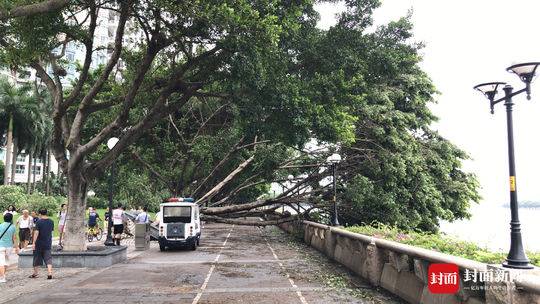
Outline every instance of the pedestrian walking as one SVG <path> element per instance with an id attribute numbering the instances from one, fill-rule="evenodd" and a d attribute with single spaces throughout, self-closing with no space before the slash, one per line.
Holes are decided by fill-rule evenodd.
<path id="1" fill-rule="evenodd" d="M 34 271 L 30 278 L 37 278 L 39 266 L 43 266 L 43 261 L 47 267 L 48 274 L 46 279 L 52 279 L 52 257 L 51 253 L 52 245 L 52 237 L 54 229 L 54 222 L 48 218 L 48 213 L 46 209 L 39 210 L 40 218 L 36 223 L 35 232 L 33 242 L 33 263 Z"/>
<path id="2" fill-rule="evenodd" d="M 147 211 L 147 207 L 142 207 L 142 212 L 141 212 L 137 215 L 135 219 L 135 223 L 142 224 L 150 223 L 149 222 L 149 217 Z"/>
<path id="3" fill-rule="evenodd" d="M 113 226 L 114 230 L 113 232 L 114 234 L 114 238 L 117 246 L 121 245 L 120 244 L 122 233 L 124 232 L 123 217 L 124 212 L 121 204 L 118 204 L 117 208 L 112 211 Z"/>
<path id="4" fill-rule="evenodd" d="M 66 204 L 62 204 L 61 206 L 61 210 L 60 210 L 58 215 L 59 219 L 58 227 L 59 237 L 59 246 L 62 246 L 62 244 L 64 232 L 67 216 L 67 206 Z"/>
<path id="5" fill-rule="evenodd" d="M 7 213 L 3 215 L 4 222 L 0 226 L 0 283 L 6 283 L 6 274 L 9 262 L 9 257 L 11 253 L 12 247 L 17 255 L 19 252 L 19 246 L 17 243 L 16 235 L 16 231 L 15 227 L 12 222 L 13 220 L 13 216 L 11 213 Z"/>
<path id="6" fill-rule="evenodd" d="M 27 210 L 23 210 L 22 212 L 22 216 L 19 217 L 16 224 L 19 229 L 19 240 L 20 248 L 23 249 L 27 246 L 30 240 L 31 236 L 31 231 L 30 231 L 33 224 L 33 218 L 29 215 L 29 211 Z"/>

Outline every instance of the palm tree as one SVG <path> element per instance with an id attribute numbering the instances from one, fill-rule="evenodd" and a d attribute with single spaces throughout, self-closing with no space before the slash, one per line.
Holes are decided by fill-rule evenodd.
<path id="1" fill-rule="evenodd" d="M 33 151 L 42 151 L 45 143 L 50 133 L 50 127 L 46 126 L 51 124 L 43 101 L 45 97 L 40 95 L 36 89 L 32 90 L 31 86 L 27 84 L 23 84 L 16 86 L 11 84 L 7 78 L 0 78 L 0 135 L 7 133 L 6 152 L 6 167 L 4 170 L 4 176 L 8 176 L 9 168 L 11 165 L 11 183 L 14 183 L 14 177 L 16 166 L 16 158 L 19 152 L 24 149 L 32 161 Z M 31 163 L 29 162 L 28 170 L 29 178 L 32 170 Z M 30 189 L 30 177 L 28 180 L 28 189 Z M 4 184 L 7 184 L 5 177 Z"/>
<path id="2" fill-rule="evenodd" d="M 29 109 L 25 109 L 31 105 L 31 87 L 27 85 L 14 86 L 7 78 L 3 77 L 0 80 L 0 136 L 6 134 L 7 139 L 6 144 L 6 159 L 4 171 L 4 184 L 13 183 L 13 180 L 8 181 L 8 174 L 13 162 L 16 162 L 16 158 L 13 158 L 13 144 L 14 134 L 22 136 L 17 136 L 18 139 L 25 138 L 18 132 L 23 130 L 27 124 L 26 114 Z"/>
<path id="3" fill-rule="evenodd" d="M 35 191 L 36 179 L 37 158 L 42 160 L 41 172 L 44 172 L 45 167 L 45 163 L 43 160 L 48 154 L 50 144 L 53 125 L 52 123 L 50 109 L 52 109 L 51 100 L 46 92 L 47 91 L 40 91 L 36 82 L 35 84 L 33 92 L 34 107 L 27 107 L 30 111 L 26 114 L 31 118 L 32 123 L 29 125 L 31 142 L 30 148 L 32 152 L 33 160 L 33 166 L 29 167 L 32 171 L 32 186 L 30 192 Z"/>

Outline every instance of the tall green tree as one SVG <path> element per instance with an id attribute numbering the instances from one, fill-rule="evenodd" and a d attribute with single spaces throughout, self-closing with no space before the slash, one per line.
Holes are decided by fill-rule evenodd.
<path id="1" fill-rule="evenodd" d="M 12 65 L 32 67 L 47 87 L 53 101 L 53 122 L 52 151 L 68 179 L 69 191 L 68 218 L 73 222 L 67 225 L 65 250 L 81 250 L 85 248 L 83 222 L 88 183 L 98 176 L 124 151 L 163 118 L 185 106 L 195 97 L 214 96 L 234 93 L 246 103 L 258 96 L 263 98 L 244 114 L 254 114 L 262 110 L 270 110 L 279 103 L 284 111 L 288 104 L 309 107 L 309 101 L 301 98 L 284 98 L 276 92 L 289 91 L 295 86 L 288 86 L 282 65 L 272 65 L 286 55 L 280 47 L 281 42 L 298 29 L 306 11 L 313 10 L 311 1 L 282 2 L 238 1 L 198 1 L 182 3 L 175 1 L 132 1 L 78 1 L 36 14 L 13 14 L 13 5 L 4 4 L 4 21 L 0 21 L 0 33 L 1 57 Z M 109 59 L 94 78 L 90 75 L 92 58 L 98 47 L 94 40 L 98 18 L 98 11 L 108 11 L 116 17 L 117 22 Z M 62 79 L 66 74 L 64 63 L 60 60 L 68 44 L 78 44 L 87 51 L 78 76 L 69 91 L 64 90 Z M 261 120 L 266 128 L 285 121 L 292 115 L 280 117 L 279 113 L 269 111 L 272 115 L 258 115 L 253 117 Z M 301 129 L 307 126 L 302 120 L 293 120 L 290 125 L 299 135 L 288 141 L 306 140 L 309 132 Z M 98 157 L 94 155 L 112 135 L 121 138 L 114 148 Z M 101 125 L 91 127 L 87 124 L 96 112 L 109 111 Z M 230 77 L 243 78 L 243 84 L 226 87 L 221 84 Z M 282 80 L 283 89 L 273 91 L 269 79 Z M 86 16 L 79 19 L 81 14 L 70 14 L 74 9 Z M 135 37 L 128 37 L 133 30 L 138 33 Z M 93 128 L 96 132 L 85 132 L 85 128 Z M 137 38 L 132 45 L 129 38 Z"/>
<path id="2" fill-rule="evenodd" d="M 408 229 L 437 230 L 440 219 L 453 220 L 468 217 L 469 203 L 479 201 L 477 181 L 473 175 L 462 170 L 461 163 L 468 155 L 429 128 L 436 118 L 428 108 L 437 92 L 428 76 L 419 68 L 421 44 L 413 42 L 410 18 L 406 17 L 371 31 L 371 14 L 378 2 L 349 3 L 349 8 L 329 30 L 320 30 L 306 23 L 279 45 L 285 51 L 271 62 L 281 70 L 274 75 L 287 75 L 285 83 L 270 76 L 258 83 L 262 89 L 266 81 L 274 87 L 260 90 L 259 94 L 273 96 L 268 98 L 230 93 L 215 100 L 208 98 L 196 101 L 158 125 L 152 132 L 145 134 L 139 144 L 131 166 L 142 166 L 156 182 L 181 195 L 193 195 L 202 203 L 220 207 L 219 217 L 237 217 L 239 212 L 270 203 L 309 202 L 328 215 L 331 194 L 327 178 L 330 173 L 324 159 L 329 153 L 297 153 L 310 135 L 318 140 L 320 146 L 342 154 L 343 160 L 338 169 L 338 193 L 341 222 L 351 224 L 380 222 Z M 298 178 L 286 195 L 268 201 L 249 204 L 266 191 L 271 182 L 283 183 L 286 176 L 291 173 Z M 232 74 L 223 81 L 224 87 L 237 89 L 251 84 L 246 76 L 254 68 L 249 65 L 237 80 Z M 239 149 L 247 144 L 248 148 L 259 147 L 259 154 L 253 149 Z M 161 159 L 171 159 L 174 163 L 163 163 Z M 206 209 L 202 213 L 215 214 L 212 210 Z M 294 128 L 300 122 L 306 128 Z M 281 97 L 295 101 L 285 103 Z M 319 167 L 327 168 L 321 174 Z M 231 223 L 242 223 L 231 219 Z M 234 173 L 234 179 L 227 180 Z"/>
<path id="3" fill-rule="evenodd" d="M 15 151 L 20 151 L 19 146 L 24 145 L 29 141 L 30 127 L 33 123 L 31 116 L 37 113 L 36 105 L 35 101 L 32 97 L 30 85 L 15 85 L 7 77 L 0 77 L 0 134 L 6 137 L 6 165 L 4 169 L 4 185 L 10 180 L 10 183 L 14 183 L 13 179 L 14 171 L 9 174 L 10 168 L 12 172 L 15 166 L 17 154 L 12 152 L 15 145 Z M 10 178 L 7 178 L 8 174 Z"/>
<path id="4" fill-rule="evenodd" d="M 374 32 L 370 29 L 372 12 L 380 4 L 374 0 L 346 1 L 347 10 L 338 16 L 338 24 L 328 30 L 318 29 L 314 1 L 199 1 L 185 2 L 156 0 L 51 2 L 57 4 L 30 10 L 27 5 L 45 3 L 35 0 L 2 4 L 0 11 L 0 58 L 12 66 L 31 66 L 48 89 L 52 102 L 52 151 L 67 178 L 69 203 L 65 250 L 81 250 L 85 248 L 83 224 L 87 189 L 121 153 L 127 161 L 124 169 L 143 168 L 145 176 L 125 175 L 135 184 L 151 180 L 173 194 L 196 196 L 198 203 L 212 205 L 202 211 L 209 220 L 259 225 L 287 221 L 296 218 L 274 212 L 279 205 L 287 204 L 306 216 L 316 209 L 328 215 L 330 188 L 327 179 L 330 170 L 323 162 L 330 152 L 338 151 L 345 156 L 339 171 L 340 197 L 347 200 L 343 207 L 350 211 L 351 222 L 382 218 L 373 214 L 392 211 L 389 221 L 409 227 L 432 229 L 440 218 L 458 218 L 466 215 L 466 205 L 477 198 L 475 180 L 460 169 L 460 161 L 466 155 L 428 128 L 434 118 L 427 106 L 435 92 L 430 80 L 419 68 L 419 46 L 411 41 L 411 24 L 406 18 L 382 27 Z M 115 16 L 114 43 L 108 46 L 110 57 L 104 65 L 92 71 L 92 60 L 101 49 L 94 37 L 98 23 L 98 11 Z M 78 76 L 68 88 L 64 86 L 67 64 L 62 59 L 66 49 L 74 44 L 85 50 L 85 60 L 80 62 Z M 261 196 L 272 182 L 282 182 L 289 173 L 296 177 L 282 194 L 270 199 Z M 375 206 L 377 199 L 362 194 L 366 180 L 381 198 L 381 206 Z M 238 216 L 266 216 L 266 221 L 247 223 Z M 119 141 L 110 152 L 104 144 L 112 136 L 119 136 Z M 411 219 L 397 216 L 410 210 Z"/>

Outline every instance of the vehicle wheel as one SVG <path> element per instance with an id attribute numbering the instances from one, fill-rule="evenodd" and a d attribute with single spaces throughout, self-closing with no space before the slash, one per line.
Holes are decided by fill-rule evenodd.
<path id="1" fill-rule="evenodd" d="M 193 251 L 195 251 L 197 247 L 197 245 L 196 241 L 194 241 L 191 246 L 190 249 Z"/>
<path id="2" fill-rule="evenodd" d="M 166 246 L 162 243 L 160 241 L 159 246 L 161 252 L 162 250 L 162 252 L 166 250 Z"/>
<path id="3" fill-rule="evenodd" d="M 97 231 L 96 239 L 99 241 L 101 241 L 101 240 L 103 236 L 103 232 L 101 228 L 100 227 Z"/>
<path id="4" fill-rule="evenodd" d="M 197 239 L 196 244 L 198 246 L 200 246 L 200 235 Z"/>

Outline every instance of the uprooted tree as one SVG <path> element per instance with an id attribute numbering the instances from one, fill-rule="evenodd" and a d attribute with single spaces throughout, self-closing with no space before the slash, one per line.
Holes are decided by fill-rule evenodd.
<path id="1" fill-rule="evenodd" d="M 287 74 L 296 76 L 283 82 L 279 78 L 268 78 L 269 90 L 262 89 L 251 99 L 230 89 L 229 94 L 196 98 L 170 115 L 142 137 L 137 146 L 124 155 L 121 170 L 128 180 L 131 172 L 141 167 L 146 174 L 146 180 L 153 181 L 155 187 L 176 195 L 196 197 L 208 219 L 230 223 L 262 225 L 292 220 L 298 217 L 278 212 L 286 204 L 301 217 L 327 221 L 330 211 L 329 169 L 325 158 L 336 148 L 344 158 L 338 169 L 340 222 L 351 224 L 380 222 L 408 229 L 436 230 L 440 219 L 451 220 L 467 217 L 469 203 L 478 199 L 475 177 L 461 171 L 461 160 L 467 158 L 465 154 L 428 127 L 435 119 L 427 107 L 435 91 L 429 79 L 418 67 L 420 45 L 409 42 L 411 26 L 407 18 L 389 24 L 368 35 L 363 31 L 370 23 L 370 7 L 367 3 L 361 11 L 353 9 L 342 15 L 339 23 L 326 32 L 305 24 L 281 46 L 287 53 L 295 54 L 294 61 L 276 60 L 272 65 L 287 64 Z M 268 193 L 270 183 L 283 184 L 288 191 L 275 197 Z M 288 103 L 279 98 L 292 99 L 290 86 L 310 104 Z M 242 74 L 239 80 L 231 76 L 221 85 L 236 88 L 246 83 Z M 318 144 L 305 146 L 307 138 L 318 139 Z M 241 218 L 245 216 L 266 218 L 263 222 Z M 296 178 L 291 182 L 286 177 L 291 174 Z"/>
<path id="2" fill-rule="evenodd" d="M 347 2 L 347 10 L 339 16 L 338 24 L 326 31 L 316 28 L 317 15 L 311 1 L 139 1 L 52 1 L 12 1 L 0 8 L 0 59 L 7 65 L 32 68 L 53 99 L 53 122 L 52 151 L 68 181 L 68 222 L 64 250 L 81 250 L 85 248 L 83 224 L 87 189 L 119 155 L 130 158 L 174 194 L 194 195 L 200 204 L 209 205 L 202 210 L 208 220 L 246 224 L 274 224 L 316 212 L 327 213 L 328 183 L 321 183 L 329 174 L 321 165 L 329 151 L 339 148 L 346 156 L 340 170 L 340 194 L 349 200 L 344 206 L 356 212 L 377 208 L 374 193 L 387 193 L 383 207 L 398 214 L 409 207 L 418 217 L 408 222 L 396 217 L 395 224 L 432 229 L 440 218 L 452 219 L 466 216 L 466 206 L 476 195 L 474 179 L 460 171 L 460 160 L 466 155 L 428 129 L 434 118 L 426 107 L 435 89 L 419 67 L 418 45 L 410 43 L 410 23 L 405 19 L 381 28 L 373 33 L 365 33 L 371 22 L 371 12 L 379 3 L 373 0 Z M 282 182 L 291 171 L 298 177 L 294 185 L 277 197 L 261 198 L 271 182 Z M 73 65 L 65 60 L 66 49 L 74 46 L 84 49 L 84 58 L 77 67 L 77 76 L 69 78 L 67 71 Z M 109 16 L 108 32 L 114 43 L 104 44 L 96 38 L 104 17 Z M 298 216 L 274 212 L 283 203 L 297 209 Z M 104 144 L 112 135 L 121 139 L 110 152 Z M 264 216 L 267 220 L 254 223 L 239 217 Z M 317 139 L 319 149 L 304 149 L 310 139 Z M 96 68 L 97 57 L 103 54 L 109 59 Z M 362 192 L 366 183 L 373 188 L 369 193 Z M 421 205 L 414 205 L 421 195 Z"/>

